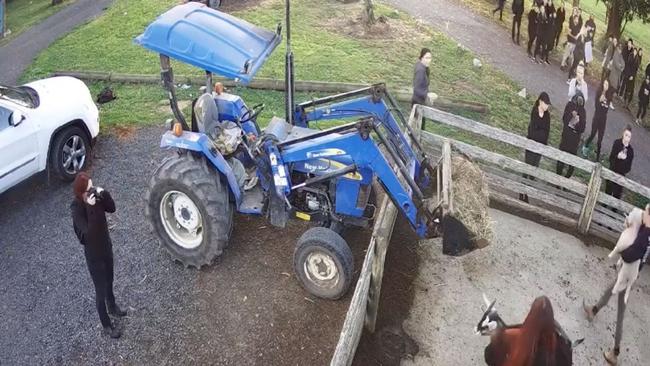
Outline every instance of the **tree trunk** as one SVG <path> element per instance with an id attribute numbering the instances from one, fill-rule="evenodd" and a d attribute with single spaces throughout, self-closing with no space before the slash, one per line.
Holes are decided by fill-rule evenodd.
<path id="1" fill-rule="evenodd" d="M 369 26 L 373 25 L 376 21 L 374 15 L 374 5 L 372 0 L 365 0 L 365 9 L 366 21 L 366 25 Z"/>
<path id="2" fill-rule="evenodd" d="M 621 3 L 620 5 L 621 0 L 616 0 L 611 3 L 609 10 L 609 17 L 607 26 L 607 30 L 606 32 L 607 36 L 614 36 L 620 38 L 623 19 L 624 14 L 621 11 Z"/>

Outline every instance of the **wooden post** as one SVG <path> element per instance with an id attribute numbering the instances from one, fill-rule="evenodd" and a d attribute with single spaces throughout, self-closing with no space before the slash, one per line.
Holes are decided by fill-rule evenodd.
<path id="1" fill-rule="evenodd" d="M 588 232 L 591 223 L 594 210 L 598 200 L 602 180 L 601 175 L 601 171 L 602 167 L 601 164 L 596 164 L 593 169 L 585 198 L 580 214 L 578 222 L 578 229 L 580 233 L 584 234 Z"/>
<path id="2" fill-rule="evenodd" d="M 451 146 L 449 140 L 445 139 L 443 144 L 442 153 L 443 160 L 442 167 L 442 184 L 443 206 L 443 215 L 453 212 L 453 206 L 452 202 L 453 198 L 452 187 L 452 181 L 451 176 L 452 172 L 451 159 Z"/>
<path id="3" fill-rule="evenodd" d="M 390 242 L 394 225 L 397 215 L 397 209 L 386 194 L 384 198 L 379 212 L 383 213 L 379 223 L 375 225 L 372 239 L 375 243 L 373 257 L 367 308 L 365 323 L 366 329 L 372 334 L 375 330 L 379 303 L 386 255 L 388 246 Z"/>

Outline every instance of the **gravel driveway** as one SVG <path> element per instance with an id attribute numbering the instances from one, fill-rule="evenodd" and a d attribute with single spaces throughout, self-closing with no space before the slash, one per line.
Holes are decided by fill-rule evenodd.
<path id="1" fill-rule="evenodd" d="M 162 128 L 143 128 L 126 137 L 100 136 L 91 173 L 95 182 L 111 191 L 117 204 L 117 212 L 110 217 L 116 264 L 115 290 L 118 303 L 130 312 L 119 324 L 123 331 L 122 339 L 115 341 L 103 336 L 94 304 L 94 292 L 85 265 L 82 249 L 73 233 L 69 211 L 72 187 L 54 182 L 48 186 L 43 177 L 38 177 L 0 196 L 0 340 L 0 365 L 75 364 L 152 364 L 321 365 L 328 364 L 337 340 L 351 294 L 336 302 L 316 300 L 303 291 L 294 277 L 291 262 L 296 238 L 307 228 L 303 223 L 292 222 L 286 230 L 274 229 L 261 219 L 238 216 L 231 244 L 219 263 L 201 271 L 186 269 L 172 261 L 151 235 L 144 218 L 143 194 L 151 173 L 165 153 L 158 150 Z M 347 237 L 357 260 L 357 274 L 369 237 L 366 231 Z"/>

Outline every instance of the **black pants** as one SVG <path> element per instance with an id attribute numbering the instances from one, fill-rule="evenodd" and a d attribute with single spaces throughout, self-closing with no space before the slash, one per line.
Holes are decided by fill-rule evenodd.
<path id="1" fill-rule="evenodd" d="M 622 74 L 619 82 L 618 89 L 618 95 L 624 98 L 625 100 L 625 93 L 629 84 L 629 76 L 625 74 Z"/>
<path id="2" fill-rule="evenodd" d="M 648 103 L 646 102 L 644 103 L 640 101 L 637 116 L 638 119 L 644 119 L 647 111 Z"/>
<path id="3" fill-rule="evenodd" d="M 606 187 L 605 192 L 610 195 L 616 198 L 620 199 L 622 195 L 622 193 L 623 187 L 617 184 L 610 181 L 606 181 Z"/>
<path id="4" fill-rule="evenodd" d="M 631 101 L 632 103 L 635 86 L 635 79 L 629 80 L 629 76 L 624 84 L 626 84 L 624 98 L 628 105 Z"/>
<path id="5" fill-rule="evenodd" d="M 597 134 L 598 138 L 597 139 L 597 146 L 596 150 L 597 162 L 600 161 L 600 157 L 602 141 L 603 139 L 606 126 L 606 120 L 601 122 L 593 119 L 592 124 L 591 132 L 585 143 L 585 146 L 589 145 Z"/>
<path id="6" fill-rule="evenodd" d="M 535 59 L 536 57 L 537 59 L 538 53 L 543 60 L 544 58 L 546 53 L 547 43 L 542 37 L 538 37 L 537 40 L 534 55 Z"/>
<path id="7" fill-rule="evenodd" d="M 575 77 L 575 73 L 580 61 L 584 61 L 584 58 L 576 57 L 574 53 L 573 62 L 573 63 L 570 69 L 569 70 L 568 79 L 571 79 Z"/>
<path id="8" fill-rule="evenodd" d="M 530 36 L 529 34 L 529 39 L 527 47 L 527 51 L 528 55 L 532 57 L 532 53 L 531 52 L 532 46 L 536 39 L 537 39 L 536 35 Z"/>
<path id="9" fill-rule="evenodd" d="M 115 306 L 115 299 L 113 291 L 113 284 L 114 274 L 113 269 L 114 265 L 112 256 L 101 258 L 90 258 L 86 255 L 86 261 L 95 289 L 95 294 L 96 306 L 102 326 L 105 327 L 112 326 L 107 311 L 107 304 L 110 308 Z"/>
<path id="10" fill-rule="evenodd" d="M 541 156 L 540 154 L 536 153 L 526 150 L 525 153 L 525 162 L 530 165 L 537 167 L 539 167 Z M 527 202 L 528 202 L 528 198 L 527 194 L 520 194 L 520 200 Z M 535 177 L 525 174 L 522 176 L 526 179 L 535 180 Z"/>
<path id="11" fill-rule="evenodd" d="M 574 167 L 571 165 L 566 165 L 568 168 L 565 176 L 563 173 L 565 165 L 563 162 L 559 161 L 557 161 L 556 173 L 559 175 L 563 175 L 567 178 L 571 178 L 574 172 Z"/>
<path id="12" fill-rule="evenodd" d="M 497 8 L 493 10 L 493 14 L 497 12 L 498 11 L 500 11 L 500 20 L 502 20 L 502 16 L 505 3 L 505 1 L 501 0 L 499 0 Z"/>
<path id="13" fill-rule="evenodd" d="M 559 40 L 562 32 L 562 28 L 561 26 L 557 28 L 554 37 L 554 46 L 553 48 L 557 47 L 559 44 Z"/>
<path id="14" fill-rule="evenodd" d="M 514 15 L 513 19 L 512 28 L 512 40 L 517 42 L 518 43 L 519 43 L 520 37 L 520 29 L 522 20 L 522 16 L 520 15 Z M 516 30 L 516 39 L 515 36 L 515 28 Z"/>

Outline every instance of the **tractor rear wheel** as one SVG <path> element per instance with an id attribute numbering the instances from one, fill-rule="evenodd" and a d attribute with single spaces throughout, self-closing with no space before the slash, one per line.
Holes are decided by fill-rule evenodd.
<path id="1" fill-rule="evenodd" d="M 182 153 L 171 156 L 164 160 L 154 173 L 145 197 L 146 201 L 145 213 L 153 231 L 174 260 L 182 262 L 186 266 L 199 267 L 211 264 L 214 259 L 220 255 L 228 243 L 232 229 L 233 206 L 231 202 L 227 185 L 221 180 L 218 171 L 209 166 L 204 158 L 195 156 L 191 153 Z"/>
<path id="2" fill-rule="evenodd" d="M 294 253 L 294 271 L 305 290 L 315 296 L 326 299 L 335 300 L 345 295 L 351 283 L 354 269 L 354 262 L 352 252 L 344 239 L 333 230 L 322 227 L 313 227 L 304 233 L 300 238 Z"/>

